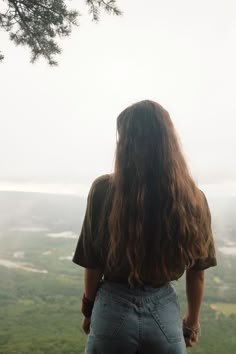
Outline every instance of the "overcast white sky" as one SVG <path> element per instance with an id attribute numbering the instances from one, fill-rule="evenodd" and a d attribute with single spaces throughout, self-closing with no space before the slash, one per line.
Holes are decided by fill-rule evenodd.
<path id="1" fill-rule="evenodd" d="M 92 23 L 82 2 L 73 1 L 74 5 L 83 15 L 80 19 L 80 27 L 74 30 L 70 38 L 65 39 L 61 44 L 64 53 L 58 57 L 59 67 L 50 68 L 43 59 L 33 65 L 29 63 L 30 55 L 28 49 L 15 47 L 6 34 L 1 32 L 0 48 L 5 54 L 4 63 L 0 64 L 0 82 L 1 102 L 0 119 L 1 123 L 0 136 L 0 189 L 11 188 L 15 189 L 23 183 L 25 190 L 34 189 L 37 183 L 40 188 L 47 183 L 49 189 L 59 190 L 68 183 L 68 188 L 79 193 L 85 192 L 95 176 L 112 171 L 116 135 L 115 130 L 116 117 L 126 106 L 138 100 L 148 98 L 159 102 L 169 111 L 181 139 L 184 151 L 196 181 L 201 184 L 227 184 L 228 188 L 236 185 L 236 166 L 235 162 L 236 144 L 236 5 L 235 0 L 165 0 L 161 1 L 157 0 L 116 0 L 124 14 L 121 18 L 103 15 L 99 24 Z M 14 187 L 9 187 L 14 181 Z"/>

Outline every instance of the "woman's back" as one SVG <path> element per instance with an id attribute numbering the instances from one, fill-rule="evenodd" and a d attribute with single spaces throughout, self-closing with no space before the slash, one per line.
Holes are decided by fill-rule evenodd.
<path id="1" fill-rule="evenodd" d="M 74 262 L 84 266 L 88 265 L 92 268 L 103 268 L 104 279 L 116 282 L 128 283 L 128 279 L 130 274 L 130 266 L 128 260 L 124 255 L 126 254 L 126 245 L 124 242 L 123 247 L 120 251 L 124 258 L 122 263 L 112 269 L 108 267 L 106 262 L 109 250 L 110 240 L 110 236 L 108 228 L 108 222 L 109 208 L 112 203 L 113 175 L 103 175 L 96 179 L 92 186 L 88 197 L 87 208 L 82 230 L 75 254 L 74 258 Z M 165 274 L 157 273 L 153 275 L 153 272 L 147 274 L 143 281 L 143 285 L 155 286 L 159 286 L 170 281 L 176 280 L 183 275 L 185 268 L 178 265 L 177 253 L 173 252 L 172 255 L 176 260 L 171 262 L 177 265 L 168 279 Z M 214 245 L 211 233 L 206 236 L 206 244 L 208 244 L 208 248 L 211 252 L 206 259 L 196 258 L 191 268 L 202 270 L 216 264 L 215 263 Z M 150 253 L 143 251 L 145 259 L 150 259 Z M 206 202 L 205 206 L 207 215 L 210 216 Z M 101 229 L 101 219 L 104 223 Z M 156 257 L 158 257 L 158 251 L 156 251 Z M 143 236 L 148 238 L 149 234 Z M 172 246 L 170 242 L 169 248 Z"/>
<path id="2" fill-rule="evenodd" d="M 118 136 L 114 174 L 100 177 L 93 183 L 88 200 L 88 209 L 85 220 L 92 227 L 91 234 L 94 238 L 92 247 L 97 250 L 97 256 L 100 260 L 100 265 L 109 279 L 125 272 L 128 282 L 138 284 L 161 284 L 179 278 L 187 268 L 193 267 L 197 261 L 200 267 L 201 261 L 209 257 L 214 258 L 214 251 L 210 220 L 210 215 L 205 196 L 197 187 L 190 175 L 178 142 L 174 127 L 167 111 L 158 104 L 151 101 L 141 101 L 129 107 L 120 114 L 117 120 L 117 128 Z"/>
<path id="3" fill-rule="evenodd" d="M 95 180 L 88 196 L 86 212 L 81 233 L 74 256 L 73 261 L 85 268 L 85 290 L 82 309 L 84 315 L 83 328 L 87 334 L 91 325 L 92 331 L 89 336 L 86 353 L 134 353 L 138 350 L 142 353 L 181 354 L 185 352 L 182 328 L 176 294 L 169 282 L 179 278 L 187 269 L 187 291 L 188 309 L 183 323 L 188 330 L 185 340 L 188 345 L 195 342 L 198 325 L 198 319 L 203 291 L 203 270 L 216 264 L 214 245 L 211 229 L 210 213 L 205 196 L 198 188 L 190 175 L 171 120 L 168 113 L 157 103 L 150 101 L 141 101 L 125 109 L 117 118 L 117 130 L 118 136 L 114 174 L 102 176 Z M 98 285 L 98 297 L 94 300 Z"/>

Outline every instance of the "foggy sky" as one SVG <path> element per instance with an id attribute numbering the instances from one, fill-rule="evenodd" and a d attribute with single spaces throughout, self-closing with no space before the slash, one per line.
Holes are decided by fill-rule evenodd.
<path id="1" fill-rule="evenodd" d="M 59 67 L 50 68 L 45 61 L 41 60 L 34 65 L 30 64 L 30 54 L 28 49 L 14 46 L 8 39 L 7 33 L 1 32 L 0 50 L 5 54 L 4 63 L 0 64 L 0 95 L 1 99 L 0 122 L 0 187 L 9 182 L 31 184 L 29 183 L 74 184 L 88 186 L 97 175 L 112 172 L 116 136 L 115 127 L 117 115 L 128 105 L 142 99 L 152 99 L 160 103 L 169 111 L 182 143 L 185 155 L 196 181 L 200 184 L 216 184 L 220 183 L 236 185 L 236 166 L 235 162 L 236 142 L 236 68 L 236 4 L 234 0 L 215 1 L 211 0 L 188 1 L 190 0 L 150 1 L 117 1 L 124 14 L 119 18 L 106 15 L 102 16 L 99 24 L 92 23 L 86 8 L 74 1 L 74 6 L 82 12 L 79 28 L 74 30 L 71 36 L 60 43 L 63 49 L 62 55 L 58 57 Z"/>

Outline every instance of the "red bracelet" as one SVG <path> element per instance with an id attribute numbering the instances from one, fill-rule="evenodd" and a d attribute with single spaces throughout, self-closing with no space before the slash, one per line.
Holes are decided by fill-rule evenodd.
<path id="1" fill-rule="evenodd" d="M 85 295 L 85 294 L 84 292 L 82 299 L 82 303 L 81 310 L 84 316 L 88 318 L 91 317 L 92 312 L 94 304 L 94 301 L 89 300 Z"/>

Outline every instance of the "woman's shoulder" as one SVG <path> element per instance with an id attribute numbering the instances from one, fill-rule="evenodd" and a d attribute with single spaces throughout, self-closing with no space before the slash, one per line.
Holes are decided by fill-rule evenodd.
<path id="1" fill-rule="evenodd" d="M 207 198 L 205 194 L 202 190 L 198 188 L 199 194 L 200 194 L 203 206 L 204 207 L 208 210 L 209 208 L 208 202 Z"/>
<path id="2" fill-rule="evenodd" d="M 206 198 L 206 196 L 202 189 L 198 188 L 198 192 L 200 193 L 204 200 L 208 200 Z"/>
<path id="3" fill-rule="evenodd" d="M 98 177 L 94 180 L 92 184 L 91 189 L 96 190 L 108 187 L 110 184 L 112 179 L 112 175 L 110 174 L 106 174 L 102 175 Z"/>
<path id="4" fill-rule="evenodd" d="M 96 178 L 93 182 L 90 189 L 89 196 L 91 198 L 104 198 L 106 195 L 111 185 L 112 177 L 112 175 L 110 174 L 105 174 Z"/>

